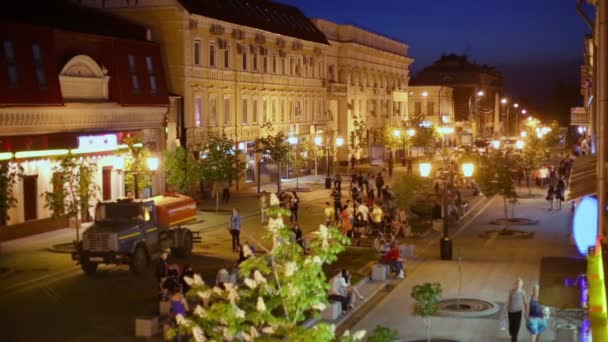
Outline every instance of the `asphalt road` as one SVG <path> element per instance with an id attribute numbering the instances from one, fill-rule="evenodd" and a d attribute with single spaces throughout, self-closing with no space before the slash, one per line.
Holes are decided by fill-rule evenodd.
<path id="1" fill-rule="evenodd" d="M 11 272 L 0 277 L 0 320 L 1 324 L 0 341 L 134 341 L 135 317 L 150 315 L 158 311 L 156 284 L 152 266 L 143 275 L 132 275 L 126 266 L 101 266 L 95 276 L 85 276 L 67 254 L 52 253 L 41 248 L 36 248 L 29 252 L 6 255 L 0 265 L 10 265 Z M 223 224 L 219 223 L 213 227 L 203 229 L 203 243 L 196 245 L 192 256 L 185 259 L 170 258 L 170 262 L 182 264 L 188 263 L 208 281 L 212 281 L 221 265 L 233 265 L 239 256 L 231 251 L 230 238 Z M 305 233 L 314 230 L 323 219 L 322 213 L 325 201 L 329 194 L 327 190 L 316 190 L 302 194 L 303 200 L 300 211 L 302 228 Z M 243 220 L 242 241 L 259 238 L 263 232 L 260 222 L 260 217 L 250 210 L 250 215 Z"/>

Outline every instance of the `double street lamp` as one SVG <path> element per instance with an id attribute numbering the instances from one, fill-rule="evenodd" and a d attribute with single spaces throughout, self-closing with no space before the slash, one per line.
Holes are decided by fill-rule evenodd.
<path id="1" fill-rule="evenodd" d="M 458 150 L 456 150 L 448 154 L 444 139 L 442 156 L 443 164 L 443 171 L 441 175 L 443 186 L 443 235 L 440 241 L 440 260 L 452 260 L 452 241 L 449 236 L 448 227 L 448 218 L 449 214 L 448 205 L 448 185 L 452 179 L 454 170 L 450 170 L 452 158 Z M 426 162 L 418 164 L 421 177 L 429 177 L 432 169 L 431 163 Z M 472 177 L 474 170 L 474 164 L 470 163 L 462 163 L 462 172 L 465 178 Z M 440 129 L 441 134 L 449 134 L 449 128 Z"/>

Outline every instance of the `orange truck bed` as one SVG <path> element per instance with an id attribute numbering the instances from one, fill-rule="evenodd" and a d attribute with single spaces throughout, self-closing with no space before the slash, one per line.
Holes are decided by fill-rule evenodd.
<path id="1" fill-rule="evenodd" d="M 165 229 L 196 219 L 197 211 L 196 201 L 190 197 L 177 194 L 172 194 L 168 195 L 163 195 L 155 196 L 151 199 L 154 201 L 156 207 L 157 221 L 159 228 Z"/>

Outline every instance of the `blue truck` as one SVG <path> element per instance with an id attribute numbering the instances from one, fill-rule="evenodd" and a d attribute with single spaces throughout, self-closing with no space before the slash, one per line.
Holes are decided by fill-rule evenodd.
<path id="1" fill-rule="evenodd" d="M 185 257 L 191 255 L 194 243 L 202 241 L 199 234 L 184 226 L 188 224 L 201 222 L 196 220 L 197 209 L 195 201 L 190 197 L 174 194 L 167 194 L 146 199 L 120 199 L 115 201 L 99 202 L 95 209 L 95 223 L 83 233 L 82 239 L 77 245 L 76 252 L 72 253 L 72 259 L 78 262 L 85 274 L 90 275 L 95 274 L 100 264 L 127 264 L 133 273 L 140 274 L 147 268 L 152 259 L 168 248 L 179 257 Z"/>

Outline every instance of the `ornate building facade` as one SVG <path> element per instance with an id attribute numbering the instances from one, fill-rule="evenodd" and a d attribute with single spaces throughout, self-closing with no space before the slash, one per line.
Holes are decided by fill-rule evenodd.
<path id="1" fill-rule="evenodd" d="M 325 60 L 328 67 L 328 106 L 330 113 L 335 114 L 337 135 L 344 135 L 346 146 L 338 151 L 339 158 L 343 161 L 353 155 L 357 158 L 368 158 L 368 150 L 360 147 L 363 139 L 369 145 L 375 142 L 374 132 L 379 131 L 388 121 L 400 121 L 407 118 L 407 90 L 409 79 L 409 66 L 414 60 L 408 56 L 409 46 L 402 42 L 363 29 L 353 25 L 342 25 L 323 19 L 312 19 L 313 23 L 325 34 L 331 45 L 331 49 L 327 50 Z M 356 134 L 360 129 L 362 134 Z"/>
<path id="2" fill-rule="evenodd" d="M 237 141 L 239 148 L 246 152 L 249 181 L 253 180 L 257 171 L 255 165 L 254 140 L 263 134 L 281 131 L 288 135 L 296 135 L 303 141 L 308 141 L 320 131 L 334 130 L 334 117 L 328 109 L 326 100 L 327 88 L 327 66 L 324 56 L 330 48 L 327 38 L 297 8 L 269 1 L 244 1 L 222 0 L 203 1 L 169 0 L 142 0 L 135 2 L 107 0 L 103 1 L 82 1 L 86 4 L 98 7 L 148 27 L 153 40 L 161 45 L 168 73 L 170 92 L 183 97 L 183 126 L 188 146 L 203 143 L 209 134 L 225 134 Z"/>
<path id="3" fill-rule="evenodd" d="M 47 224 L 36 224 L 36 229 L 53 227 L 56 223 L 48 219 L 51 213 L 42 197 L 46 191 L 56 191 L 51 184 L 59 162 L 57 158 L 70 152 L 96 166 L 94 180 L 100 191 L 98 200 L 111 200 L 125 195 L 124 158 L 117 157 L 125 136 L 138 137 L 158 155 L 164 148 L 164 129 L 169 103 L 159 45 L 146 40 L 146 29 L 97 12 L 74 6 L 41 5 L 34 12 L 26 5 L 12 7 L 13 11 L 0 17 L 0 160 L 11 160 L 12 167 L 21 166 L 23 175 L 13 189 L 18 205 L 8 211 L 10 219 L 0 222 L 0 226 L 22 224 L 26 225 L 31 221 L 48 220 Z M 154 191 L 162 191 L 160 172 L 154 179 Z M 114 27 L 119 34 L 107 36 L 106 27 Z M 65 20 L 86 17 L 86 22 Z"/>

